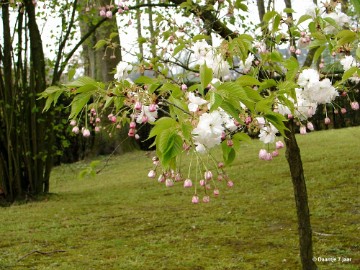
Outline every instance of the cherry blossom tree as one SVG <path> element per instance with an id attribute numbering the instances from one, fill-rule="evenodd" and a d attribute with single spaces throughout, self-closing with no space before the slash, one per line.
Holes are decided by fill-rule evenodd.
<path id="1" fill-rule="evenodd" d="M 289 165 L 297 210 L 301 261 L 303 269 L 316 269 L 317 265 L 313 262 L 312 235 L 306 187 L 300 152 L 295 135 L 299 130 L 302 135 L 314 128 L 310 120 L 320 104 L 335 104 L 339 92 L 350 92 L 358 89 L 360 74 L 358 61 L 360 57 L 359 32 L 355 21 L 343 12 L 335 0 L 320 6 L 315 5 L 296 21 L 292 17 L 293 12 L 287 0 L 287 8 L 280 12 L 270 8 L 263 15 L 259 31 L 252 33 L 242 33 L 238 30 L 247 7 L 242 1 L 181 1 L 173 0 L 163 4 L 173 3 L 188 18 L 180 24 L 175 20 L 169 19 L 158 13 L 158 27 L 164 31 L 160 38 L 154 56 L 154 44 L 149 45 L 149 58 L 144 52 L 141 64 L 122 61 L 117 66 L 113 82 L 107 85 L 88 77 L 82 77 L 61 87 L 47 89 L 41 96 L 47 99 L 45 110 L 49 109 L 59 95 L 64 94 L 72 98 L 70 118 L 74 131 L 88 137 L 92 128 L 95 132 L 103 129 L 110 133 L 120 126 L 128 128 L 128 137 L 143 140 L 138 132 L 142 125 L 149 123 L 153 126 L 149 135 L 156 147 L 156 155 L 152 160 L 154 167 L 147 175 L 170 187 L 180 181 L 185 188 L 193 188 L 194 192 L 190 200 L 194 204 L 211 202 L 211 196 L 218 196 L 221 191 L 220 184 L 230 188 L 236 183 L 236 179 L 230 179 L 225 168 L 234 160 L 241 141 L 249 139 L 248 132 L 259 132 L 259 138 L 266 146 L 259 150 L 259 159 L 270 161 L 280 155 L 284 144 L 276 135 L 283 135 L 286 147 L 286 157 Z M 191 163 L 187 175 L 182 174 L 179 168 L 179 159 L 184 153 L 190 156 L 196 165 Z M 155 77 L 140 76 L 133 82 L 128 75 L 134 70 L 150 70 Z M 333 66 L 336 62 L 342 67 L 341 72 L 324 72 L 325 64 Z M 310 50 L 309 56 L 302 65 L 297 58 L 306 48 Z M 326 52 L 333 55 L 332 63 L 324 63 L 321 55 Z M 355 17 L 359 15 L 360 8 L 355 2 L 351 7 Z M 211 150 L 216 147 L 222 148 L 222 157 L 215 156 Z M 287 45 L 289 56 L 281 54 L 278 47 Z M 354 111 L 360 109 L 356 100 L 349 100 Z M 214 37 L 221 38 L 219 45 L 213 46 Z M 103 121 L 98 117 L 104 113 L 108 121 Z M 119 7 L 127 5 L 126 1 L 119 1 Z M 329 121 L 325 111 L 324 122 Z M 180 73 L 176 67 L 181 67 Z"/>

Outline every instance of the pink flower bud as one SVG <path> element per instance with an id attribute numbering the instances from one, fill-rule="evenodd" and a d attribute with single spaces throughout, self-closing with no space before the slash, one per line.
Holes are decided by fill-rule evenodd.
<path id="1" fill-rule="evenodd" d="M 300 129 L 300 134 L 305 135 L 307 133 L 306 128 L 305 126 L 301 126 Z"/>
<path id="2" fill-rule="evenodd" d="M 223 168 L 224 167 L 224 163 L 223 162 L 219 162 L 217 166 L 219 167 L 217 168 Z"/>
<path id="3" fill-rule="evenodd" d="M 116 116 L 112 116 L 110 120 L 111 122 L 115 123 L 117 121 L 117 117 Z"/>
<path id="4" fill-rule="evenodd" d="M 264 160 L 265 160 L 265 159 L 267 155 L 267 151 L 264 149 L 260 149 L 259 154 L 259 159 Z"/>
<path id="5" fill-rule="evenodd" d="M 290 46 L 290 49 L 289 49 L 291 53 L 295 53 L 296 49 L 294 46 Z"/>
<path id="6" fill-rule="evenodd" d="M 351 101 L 351 105 L 350 103 L 352 109 L 355 110 L 359 110 L 359 103 L 356 101 L 352 102 Z"/>
<path id="7" fill-rule="evenodd" d="M 113 12 L 109 10 L 109 11 L 106 12 L 106 17 L 110 19 L 111 19 L 113 15 L 112 13 Z"/>
<path id="8" fill-rule="evenodd" d="M 301 50 L 300 49 L 296 49 L 295 53 L 296 55 L 300 55 L 301 54 Z"/>
<path id="9" fill-rule="evenodd" d="M 95 120 L 96 123 L 100 123 L 101 121 L 101 120 L 98 116 Z"/>
<path id="10" fill-rule="evenodd" d="M 148 177 L 151 178 L 155 178 L 156 174 L 156 171 L 154 170 L 150 170 L 148 174 Z"/>
<path id="11" fill-rule="evenodd" d="M 199 197 L 195 195 L 192 197 L 192 203 L 194 204 L 198 204 L 199 202 Z"/>
<path id="12" fill-rule="evenodd" d="M 211 185 L 210 184 L 206 184 L 205 188 L 208 190 L 212 189 L 211 188 Z"/>
<path id="13" fill-rule="evenodd" d="M 221 138 L 222 141 L 226 139 L 226 134 L 227 133 L 223 132 L 222 131 Z"/>
<path id="14" fill-rule="evenodd" d="M 148 116 L 144 115 L 142 117 L 142 123 L 147 123 L 148 121 Z"/>
<path id="15" fill-rule="evenodd" d="M 77 123 L 76 120 L 71 120 L 70 123 L 71 126 L 76 126 Z"/>
<path id="16" fill-rule="evenodd" d="M 89 137 L 90 135 L 90 130 L 86 128 L 82 130 L 82 133 L 84 137 Z"/>
<path id="17" fill-rule="evenodd" d="M 130 128 L 128 132 L 128 136 L 130 137 L 134 137 L 135 135 L 135 129 Z"/>
<path id="18" fill-rule="evenodd" d="M 166 187 L 170 187 L 174 186 L 174 181 L 173 180 L 168 178 L 169 179 L 166 179 L 165 183 Z"/>
<path id="19" fill-rule="evenodd" d="M 265 159 L 263 160 L 269 161 L 273 159 L 273 158 L 271 154 L 272 153 L 267 153 Z"/>
<path id="20" fill-rule="evenodd" d="M 223 175 L 219 174 L 217 177 L 217 179 L 218 181 L 222 181 L 223 179 Z"/>
<path id="21" fill-rule="evenodd" d="M 293 115 L 291 114 L 289 114 L 287 115 L 288 119 L 292 119 L 293 117 Z"/>
<path id="22" fill-rule="evenodd" d="M 338 114 L 338 110 L 336 109 L 334 109 L 334 114 Z"/>
<path id="23" fill-rule="evenodd" d="M 203 179 L 199 181 L 200 185 L 201 186 L 205 186 L 206 183 L 205 180 L 204 181 Z"/>
<path id="24" fill-rule="evenodd" d="M 346 108 L 341 108 L 341 113 L 344 114 L 347 112 Z"/>
<path id="25" fill-rule="evenodd" d="M 191 147 L 184 142 L 183 145 L 183 149 L 186 151 L 188 151 L 190 148 Z"/>
<path id="26" fill-rule="evenodd" d="M 94 132 L 100 132 L 100 127 L 98 126 L 96 126 L 94 130 L 96 131 Z"/>
<path id="27" fill-rule="evenodd" d="M 74 126 L 72 130 L 73 133 L 78 134 L 79 132 L 79 127 L 78 126 Z"/>
<path id="28" fill-rule="evenodd" d="M 324 120 L 324 121 L 326 125 L 330 124 L 331 121 L 330 118 L 326 117 Z"/>
<path id="29" fill-rule="evenodd" d="M 307 122 L 307 128 L 311 131 L 315 130 L 314 129 L 314 127 L 312 123 L 311 122 Z"/>
<path id="30" fill-rule="evenodd" d="M 157 109 L 157 105 L 155 104 L 150 104 L 149 107 L 149 112 L 155 112 Z"/>
<path id="31" fill-rule="evenodd" d="M 278 141 L 274 144 L 276 145 L 276 149 L 279 149 L 284 148 L 284 143 L 282 141 Z"/>
<path id="32" fill-rule="evenodd" d="M 228 147 L 232 147 L 233 146 L 233 142 L 230 138 L 228 141 L 227 139 L 227 145 Z"/>
<path id="33" fill-rule="evenodd" d="M 165 182 L 166 178 L 164 175 L 165 174 L 161 174 L 158 178 L 158 182 L 161 183 Z"/>
<path id="34" fill-rule="evenodd" d="M 182 84 L 181 87 L 182 92 L 183 91 L 187 91 L 188 88 L 186 84 Z"/>
<path id="35" fill-rule="evenodd" d="M 206 180 L 211 180 L 213 176 L 212 172 L 210 171 L 206 171 L 204 174 L 205 181 Z"/>
<path id="36" fill-rule="evenodd" d="M 132 121 L 132 123 L 131 121 L 129 127 L 133 129 L 137 128 L 136 127 L 136 122 Z"/>
<path id="37" fill-rule="evenodd" d="M 141 110 L 142 108 L 142 103 L 138 101 L 139 102 L 136 102 L 134 107 L 136 111 L 137 110 Z"/>
<path id="38" fill-rule="evenodd" d="M 103 8 L 102 10 L 100 10 L 99 14 L 101 17 L 105 17 L 106 16 L 106 12 Z"/>
<path id="39" fill-rule="evenodd" d="M 210 201 L 210 197 L 208 196 L 204 196 L 203 198 L 203 202 L 206 203 L 208 203 Z"/>
<path id="40" fill-rule="evenodd" d="M 192 183 L 191 179 L 186 179 L 184 182 L 184 187 L 187 188 L 192 187 Z"/>
<path id="41" fill-rule="evenodd" d="M 214 189 L 214 191 L 213 192 L 215 196 L 218 196 L 219 194 L 219 189 Z"/>
<path id="42" fill-rule="evenodd" d="M 247 116 L 245 120 L 246 125 L 247 124 L 250 124 L 252 122 L 252 118 L 249 116 Z"/>
<path id="43" fill-rule="evenodd" d="M 177 181 L 177 182 L 182 180 L 181 174 L 179 172 L 175 174 L 174 180 Z"/>
<path id="44" fill-rule="evenodd" d="M 234 185 L 233 181 L 229 180 L 227 183 L 228 188 L 229 187 L 233 187 Z"/>
<path id="45" fill-rule="evenodd" d="M 271 157 L 277 157 L 279 154 L 280 153 L 276 150 L 274 150 L 271 155 L 273 156 Z"/>

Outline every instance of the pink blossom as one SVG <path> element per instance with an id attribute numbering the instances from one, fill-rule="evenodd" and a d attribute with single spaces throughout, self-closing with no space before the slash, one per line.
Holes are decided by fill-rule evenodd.
<path id="1" fill-rule="evenodd" d="M 135 129 L 130 128 L 128 132 L 128 136 L 130 137 L 134 137 L 135 135 Z"/>
<path id="2" fill-rule="evenodd" d="M 221 174 L 220 173 L 217 177 L 218 182 L 219 181 L 222 181 L 223 179 L 223 175 Z"/>
<path id="3" fill-rule="evenodd" d="M 224 163 L 223 162 L 219 162 L 217 166 L 219 167 L 217 168 L 223 168 L 224 167 Z"/>
<path id="4" fill-rule="evenodd" d="M 142 108 L 142 103 L 138 101 L 139 102 L 136 102 L 134 107 L 136 111 L 137 110 L 141 110 Z"/>
<path id="5" fill-rule="evenodd" d="M 207 180 L 211 180 L 213 176 L 212 172 L 208 170 L 208 172 L 207 170 L 204 174 L 204 178 Z"/>
<path id="6" fill-rule="evenodd" d="M 131 121 L 129 127 L 133 129 L 137 128 L 136 127 L 136 122 L 132 121 L 132 123 Z"/>
<path id="7" fill-rule="evenodd" d="M 74 126 L 72 130 L 73 133 L 78 134 L 79 132 L 79 127 L 78 126 Z"/>
<path id="8" fill-rule="evenodd" d="M 249 116 L 247 116 L 245 120 L 246 125 L 247 124 L 250 124 L 252 122 L 252 118 Z"/>
<path id="9" fill-rule="evenodd" d="M 228 182 L 227 180 L 227 186 L 229 187 L 233 187 L 234 185 L 233 181 L 229 180 Z"/>
<path id="10" fill-rule="evenodd" d="M 215 196 L 218 196 L 219 194 L 219 189 L 214 189 L 214 191 L 213 192 Z"/>
<path id="11" fill-rule="evenodd" d="M 359 103 L 356 101 L 352 102 L 351 101 L 351 105 L 350 103 L 352 109 L 355 110 L 359 110 Z"/>
<path id="12" fill-rule="evenodd" d="M 99 14 L 101 17 L 105 17 L 106 15 L 106 11 L 103 9 L 101 9 L 99 13 Z"/>
<path id="13" fill-rule="evenodd" d="M 94 132 L 100 132 L 100 127 L 98 126 L 96 126 L 94 130 L 96 131 Z"/>
<path id="14" fill-rule="evenodd" d="M 289 49 L 291 53 L 295 53 L 296 49 L 294 46 L 290 46 L 290 49 Z"/>
<path id="15" fill-rule="evenodd" d="M 177 181 L 181 181 L 182 179 L 181 175 L 179 172 L 175 174 L 174 180 Z"/>
<path id="16" fill-rule="evenodd" d="M 279 154 L 280 153 L 276 150 L 275 149 L 272 153 L 273 158 L 274 157 L 277 157 Z"/>
<path id="17" fill-rule="evenodd" d="M 284 148 L 284 143 L 282 141 L 278 141 L 274 144 L 276 145 L 276 149 L 279 149 Z"/>
<path id="18" fill-rule="evenodd" d="M 295 53 L 296 55 L 300 55 L 301 54 L 301 50 L 300 49 L 296 49 Z"/>
<path id="19" fill-rule="evenodd" d="M 315 130 L 314 129 L 314 127 L 312 123 L 311 122 L 307 122 L 307 128 L 311 131 Z"/>
<path id="20" fill-rule="evenodd" d="M 206 195 L 206 196 L 203 197 L 203 201 L 204 203 L 208 203 L 210 201 L 210 197 Z"/>
<path id="21" fill-rule="evenodd" d="M 155 112 L 157 109 L 157 105 L 155 104 L 150 104 L 149 107 L 149 112 Z"/>
<path id="22" fill-rule="evenodd" d="M 186 91 L 188 88 L 186 84 L 182 84 L 181 86 L 181 90 L 184 91 Z"/>
<path id="23" fill-rule="evenodd" d="M 98 116 L 95 120 L 96 123 L 100 123 L 101 121 L 101 120 Z"/>
<path id="24" fill-rule="evenodd" d="M 192 203 L 194 204 L 198 204 L 199 202 L 199 197 L 196 195 L 195 194 L 192 198 Z"/>
<path id="25" fill-rule="evenodd" d="M 232 147 L 233 146 L 233 142 L 230 138 L 228 141 L 227 139 L 227 146 Z"/>
<path id="26" fill-rule="evenodd" d="M 89 137 L 90 135 L 90 130 L 86 128 L 82 130 L 82 133 L 84 137 Z"/>
<path id="27" fill-rule="evenodd" d="M 341 113 L 344 114 L 347 112 L 346 108 L 341 108 Z"/>
<path id="28" fill-rule="evenodd" d="M 155 178 L 156 174 L 156 171 L 154 170 L 150 170 L 148 174 L 148 177 L 151 178 Z"/>
<path id="29" fill-rule="evenodd" d="M 259 154 L 259 159 L 264 160 L 265 160 L 265 159 L 267 155 L 267 151 L 264 149 L 260 149 Z"/>
<path id="30" fill-rule="evenodd" d="M 71 126 L 76 126 L 77 123 L 76 120 L 71 120 L 70 123 Z"/>
<path id="31" fill-rule="evenodd" d="M 192 187 L 192 183 L 191 179 L 186 179 L 184 182 L 184 186 L 185 188 Z"/>
<path id="32" fill-rule="evenodd" d="M 158 178 L 158 182 L 161 183 L 165 182 L 166 178 L 164 174 L 161 174 Z"/>
<path id="33" fill-rule="evenodd" d="M 307 133 L 306 128 L 305 126 L 301 126 L 300 129 L 300 134 L 305 135 Z"/>
<path id="34" fill-rule="evenodd" d="M 140 138 L 139 134 L 135 134 L 134 138 L 137 140 L 141 139 Z"/>
<path id="35" fill-rule="evenodd" d="M 112 13 L 113 12 L 109 10 L 109 11 L 106 12 L 106 17 L 110 19 L 111 19 L 113 15 Z"/>
<path id="36" fill-rule="evenodd" d="M 170 187 L 174 186 L 174 181 L 173 180 L 168 178 L 169 179 L 166 179 L 165 183 L 166 187 Z"/>
<path id="37" fill-rule="evenodd" d="M 331 121 L 330 118 L 326 117 L 324 120 L 324 121 L 326 125 L 330 124 Z"/>
<path id="38" fill-rule="evenodd" d="M 204 181 L 203 179 L 199 181 L 200 185 L 201 186 L 205 186 L 206 183 L 205 180 Z"/>

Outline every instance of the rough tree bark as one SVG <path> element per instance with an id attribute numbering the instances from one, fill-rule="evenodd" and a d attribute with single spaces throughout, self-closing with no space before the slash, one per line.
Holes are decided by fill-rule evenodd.
<path id="1" fill-rule="evenodd" d="M 310 213 L 308 205 L 308 199 L 306 185 L 300 151 L 295 135 L 295 125 L 292 119 L 285 123 L 288 129 L 285 133 L 286 137 L 285 139 L 286 149 L 286 158 L 289 165 L 293 187 L 297 213 L 298 223 L 298 227 L 300 250 L 300 254 L 303 270 L 312 270 L 317 269 L 317 267 L 313 260 L 312 233 L 310 218 Z"/>

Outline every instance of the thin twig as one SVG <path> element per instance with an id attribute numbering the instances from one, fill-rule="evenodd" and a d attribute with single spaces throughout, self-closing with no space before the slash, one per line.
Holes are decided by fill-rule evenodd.
<path id="1" fill-rule="evenodd" d="M 48 252 L 38 251 L 40 250 L 36 250 L 32 251 L 19 258 L 17 261 L 18 262 L 33 254 L 38 253 L 36 254 L 46 255 L 50 255 L 56 253 L 62 253 L 67 251 L 63 250 L 56 250 Z"/>

